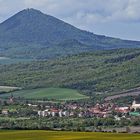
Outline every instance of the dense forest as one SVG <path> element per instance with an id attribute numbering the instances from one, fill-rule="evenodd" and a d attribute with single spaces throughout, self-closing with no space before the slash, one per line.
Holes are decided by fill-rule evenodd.
<path id="1" fill-rule="evenodd" d="M 84 53 L 61 58 L 52 60 L 44 61 L 35 61 L 26 63 L 26 62 L 22 63 L 7 65 L 0 65 L 0 85 L 15 86 L 21 87 L 27 89 L 31 88 L 46 87 L 62 87 L 76 89 L 88 95 L 91 95 L 98 92 L 105 93 L 112 93 L 121 91 L 127 89 L 129 89 L 140 86 L 140 49 L 119 49 L 115 50 L 103 51 L 98 51 L 90 53 Z"/>

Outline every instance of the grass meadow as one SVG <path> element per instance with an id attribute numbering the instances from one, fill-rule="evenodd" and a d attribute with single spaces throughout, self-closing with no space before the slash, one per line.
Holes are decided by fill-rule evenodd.
<path id="1" fill-rule="evenodd" d="M 29 131 L 0 131 L 0 139 L 3 140 L 140 140 L 140 135 L 138 134 L 123 134 L 105 133 L 101 133 L 83 132 L 58 132 L 46 131 L 38 130 L 40 131 L 34 130 L 36 131 L 31 130 Z"/>
<path id="2" fill-rule="evenodd" d="M 81 94 L 76 90 L 64 88 L 39 88 L 39 89 L 23 90 L 18 91 L 14 92 L 11 93 L 15 96 L 13 97 L 22 97 L 26 99 L 38 99 L 40 100 L 46 98 L 50 99 L 65 100 L 75 100 L 89 98 L 86 96 Z M 10 93 L 8 94 L 1 95 L 1 97 L 6 97 L 10 95 Z"/>

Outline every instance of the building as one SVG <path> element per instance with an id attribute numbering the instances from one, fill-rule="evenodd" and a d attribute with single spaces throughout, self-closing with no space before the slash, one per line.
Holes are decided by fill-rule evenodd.
<path id="1" fill-rule="evenodd" d="M 49 109 L 42 111 L 38 111 L 38 115 L 44 117 L 48 116 L 49 115 L 48 110 Z"/>
<path id="2" fill-rule="evenodd" d="M 9 111 L 7 109 L 3 109 L 2 112 L 3 115 L 8 115 Z"/>
<path id="3" fill-rule="evenodd" d="M 140 115 L 140 113 L 138 112 L 130 112 L 129 115 L 132 116 L 139 117 Z"/>
<path id="4" fill-rule="evenodd" d="M 131 109 L 136 109 L 134 110 L 139 109 L 140 109 L 140 104 L 137 104 L 135 100 L 134 100 L 132 104 Z"/>
<path id="5" fill-rule="evenodd" d="M 124 113 L 128 113 L 130 111 L 129 107 L 119 107 L 115 108 L 116 113 L 117 112 Z"/>

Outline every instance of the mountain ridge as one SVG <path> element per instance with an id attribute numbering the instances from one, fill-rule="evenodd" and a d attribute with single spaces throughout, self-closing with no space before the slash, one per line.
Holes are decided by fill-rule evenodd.
<path id="1" fill-rule="evenodd" d="M 82 30 L 79 29 L 67 23 L 52 16 L 48 15 L 45 14 L 38 10 L 32 8 L 30 9 L 25 9 L 19 12 L 13 16 L 6 20 L 0 24 L 0 56 L 23 58 L 30 58 L 45 59 L 52 58 L 74 54 L 77 54 L 83 52 L 87 52 L 97 50 L 115 49 L 120 48 L 135 48 L 140 47 L 140 42 L 136 41 L 123 40 L 110 37 L 107 37 L 103 35 L 97 35 L 93 33 Z M 71 45 L 68 43 L 71 42 Z"/>

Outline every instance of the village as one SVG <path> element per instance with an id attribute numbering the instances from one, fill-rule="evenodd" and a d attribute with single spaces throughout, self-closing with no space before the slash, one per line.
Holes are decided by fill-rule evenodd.
<path id="1" fill-rule="evenodd" d="M 58 117 L 63 118 L 61 117 L 87 118 L 94 118 L 92 117 L 101 118 L 107 118 L 112 117 L 116 120 L 121 120 L 121 118 L 126 118 L 130 119 L 130 117 L 139 117 L 140 115 L 140 104 L 137 103 L 135 99 L 130 106 L 119 106 L 114 103 L 111 102 L 97 103 L 95 105 L 83 103 L 75 102 L 77 101 L 72 102 L 54 103 L 49 101 L 44 103 L 40 103 L 36 102 L 37 103 L 30 102 L 32 103 L 28 102 L 30 101 L 22 103 L 22 106 L 31 110 L 31 112 L 33 111 L 36 117 L 49 117 L 47 118 L 54 117 Z M 8 101 L 4 101 L 4 105 L 2 105 L 0 112 L 1 115 L 9 115 L 11 111 L 8 108 L 8 107 L 13 105 L 14 104 L 18 104 L 18 101 L 14 99 L 13 95 Z M 16 111 L 15 109 L 15 114 L 18 113 L 17 109 Z M 1 105 L 2 104 L 2 100 L 0 100 Z"/>
<path id="2" fill-rule="evenodd" d="M 56 117 L 54 116 L 61 117 L 89 117 L 89 118 L 93 117 L 106 118 L 112 116 L 114 114 L 117 114 L 114 117 L 117 120 L 121 119 L 121 117 L 125 117 L 129 115 L 130 116 L 140 116 L 140 111 L 139 113 L 140 105 L 139 103 L 138 105 L 134 99 L 132 105 L 124 107 L 119 107 L 112 103 L 108 103 L 100 104 L 99 103 L 94 106 L 90 106 L 86 105 L 82 106 L 78 104 L 74 103 L 75 104 L 66 104 L 62 106 L 58 107 L 52 106 L 45 106 L 45 110 L 40 110 L 38 111 L 38 115 L 41 117 Z M 30 105 L 28 106 L 36 106 L 34 105 L 28 104 Z M 118 114 L 122 114 L 120 118 Z"/>
<path id="3" fill-rule="evenodd" d="M 98 102 L 94 104 L 93 102 L 83 100 L 77 101 L 66 101 L 46 100 L 42 101 L 36 100 L 24 100 L 19 98 L 15 98 L 11 96 L 6 99 L 0 99 L 0 129 L 39 129 L 56 130 L 87 131 L 100 131 L 98 132 L 105 131 L 110 132 L 114 131 L 121 132 L 126 132 L 128 126 L 132 127 L 130 131 L 138 132 L 140 124 L 140 104 L 135 100 L 129 104 L 123 104 L 121 107 L 121 104 L 117 104 L 117 102 L 110 101 Z"/>

